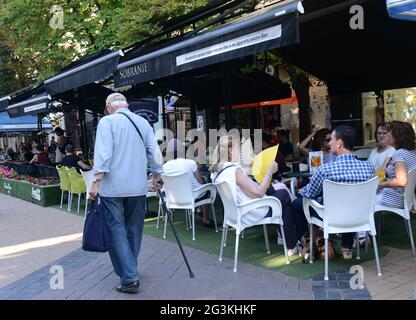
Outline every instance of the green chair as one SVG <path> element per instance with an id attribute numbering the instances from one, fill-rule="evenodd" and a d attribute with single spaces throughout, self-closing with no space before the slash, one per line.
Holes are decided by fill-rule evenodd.
<path id="1" fill-rule="evenodd" d="M 67 173 L 67 168 L 61 165 L 56 167 L 57 169 L 60 180 L 61 198 L 60 208 L 62 209 L 63 205 L 63 202 L 64 192 L 68 192 L 68 211 L 70 211 L 70 207 L 71 191 L 71 183 Z"/>
<path id="2" fill-rule="evenodd" d="M 72 208 L 72 203 L 73 195 L 76 194 L 78 195 L 78 203 L 77 212 L 79 215 L 80 207 L 80 198 L 81 194 L 85 193 L 85 195 L 87 190 L 83 177 L 76 170 L 75 168 L 67 168 L 67 172 L 70 182 L 71 188 L 70 201 L 70 211 Z"/>

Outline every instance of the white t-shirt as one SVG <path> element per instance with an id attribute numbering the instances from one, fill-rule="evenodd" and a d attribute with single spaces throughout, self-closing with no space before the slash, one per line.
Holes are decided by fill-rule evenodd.
<path id="1" fill-rule="evenodd" d="M 392 157 L 395 152 L 395 148 L 390 146 L 387 149 L 380 153 L 377 150 L 377 148 L 374 148 L 371 152 L 368 159 L 366 160 L 373 164 L 374 168 L 377 169 L 381 167 L 384 163 L 386 158 Z"/>
<path id="2" fill-rule="evenodd" d="M 178 174 L 182 172 L 188 172 L 191 178 L 193 191 L 194 190 L 201 186 L 201 185 L 196 178 L 194 174 L 197 170 L 197 165 L 195 161 L 194 160 L 180 158 L 172 160 L 171 160 L 167 162 L 163 165 L 163 170 L 164 174 Z"/>

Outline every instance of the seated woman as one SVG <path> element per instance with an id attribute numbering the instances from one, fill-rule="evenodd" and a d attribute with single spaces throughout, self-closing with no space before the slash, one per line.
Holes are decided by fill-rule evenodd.
<path id="1" fill-rule="evenodd" d="M 43 147 L 41 145 L 37 145 L 36 147 L 37 153 L 35 154 L 30 162 L 30 164 L 48 164 L 50 163 L 50 159 L 49 158 L 48 153 L 45 152 Z"/>
<path id="2" fill-rule="evenodd" d="M 249 178 L 249 177 L 241 167 L 239 163 L 240 155 L 240 146 L 232 136 L 224 136 L 219 141 L 213 155 L 212 164 L 210 168 L 212 181 L 219 183 L 222 181 L 236 181 L 236 189 L 237 203 L 243 203 L 250 200 L 263 197 L 264 195 L 273 196 L 279 199 L 282 205 L 285 238 L 288 249 L 288 254 L 291 256 L 297 252 L 297 240 L 296 231 L 290 215 L 291 198 L 288 190 L 282 183 L 275 183 L 268 187 L 273 175 L 278 169 L 277 163 L 273 162 L 269 167 L 263 181 L 260 185 Z M 258 221 L 271 214 L 268 207 L 253 210 L 247 215 L 243 217 L 241 222 L 248 224 Z"/>
<path id="3" fill-rule="evenodd" d="M 30 163 L 32 160 L 34 156 L 32 152 L 30 150 L 25 144 L 22 148 L 22 154 L 24 162 L 25 163 Z"/>
<path id="4" fill-rule="evenodd" d="M 303 140 L 298 147 L 300 152 L 303 156 L 307 157 L 310 151 L 323 151 L 323 163 L 325 164 L 333 162 L 335 159 L 335 155 L 331 152 L 329 144 L 331 137 L 331 130 L 325 128 L 319 129 L 319 126 L 317 126 L 313 129 L 312 133 Z M 312 144 L 312 148 L 310 149 L 306 147 L 313 138 Z"/>
<path id="5" fill-rule="evenodd" d="M 407 184 L 409 171 L 416 168 L 415 134 L 414 130 L 410 123 L 398 121 L 393 121 L 387 125 L 389 144 L 397 149 L 386 165 L 386 179 L 380 183 L 380 190 L 376 198 L 376 203 L 386 206 L 397 208 L 404 208 L 404 188 Z"/>
<path id="6" fill-rule="evenodd" d="M 369 156 L 368 161 L 372 163 L 376 171 L 379 170 L 385 170 L 385 166 L 388 160 L 392 157 L 396 150 L 390 144 L 389 138 L 388 134 L 389 134 L 387 125 L 383 123 L 378 125 L 376 129 L 375 136 L 377 147 L 372 150 Z"/>

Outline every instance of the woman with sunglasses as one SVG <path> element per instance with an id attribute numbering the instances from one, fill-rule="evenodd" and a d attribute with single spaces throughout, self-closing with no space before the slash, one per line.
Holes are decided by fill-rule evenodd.
<path id="1" fill-rule="evenodd" d="M 331 130 L 325 128 L 319 129 L 319 126 L 316 126 L 313 130 L 311 134 L 306 137 L 298 146 L 300 153 L 307 158 L 310 151 L 323 151 L 323 164 L 329 163 L 335 160 L 335 155 L 333 155 L 331 151 L 329 146 L 329 142 L 331 138 Z M 306 147 L 310 142 L 312 139 L 312 148 L 310 149 Z"/>

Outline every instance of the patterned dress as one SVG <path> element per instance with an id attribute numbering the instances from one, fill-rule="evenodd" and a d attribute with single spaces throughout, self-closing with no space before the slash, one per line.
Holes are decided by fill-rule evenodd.
<path id="1" fill-rule="evenodd" d="M 416 167 L 416 151 L 414 150 L 411 151 L 406 149 L 398 149 L 393 155 L 391 159 L 388 163 L 386 167 L 386 175 L 389 180 L 396 178 L 395 173 L 395 164 L 399 162 L 404 162 L 408 172 Z M 383 188 L 380 203 L 383 205 L 396 208 L 404 208 L 404 188 Z"/>

